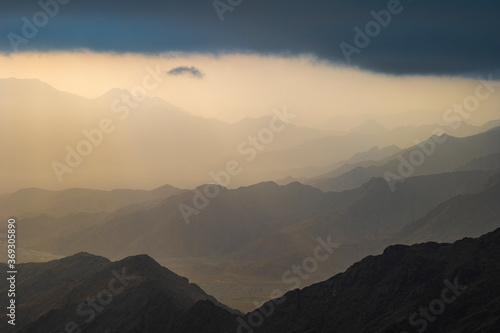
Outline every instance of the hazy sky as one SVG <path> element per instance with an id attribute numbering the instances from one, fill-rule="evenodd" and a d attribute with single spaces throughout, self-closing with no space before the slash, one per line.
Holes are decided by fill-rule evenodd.
<path id="1" fill-rule="evenodd" d="M 0 1 L 0 78 L 39 79 L 59 90 L 92 99 L 118 88 L 158 97 L 194 115 L 222 120 L 231 123 L 250 117 L 271 116 L 273 108 L 285 108 L 296 116 L 294 126 L 322 126 L 326 120 L 339 115 L 387 115 L 405 112 L 415 113 L 429 111 L 441 116 L 454 106 L 477 94 L 481 76 L 500 80 L 500 2 L 484 0 L 431 1 L 365 0 L 342 1 L 322 0 L 275 1 L 259 0 L 212 1 L 176 0 L 113 1 L 109 0 L 30 0 Z M 226 125 L 189 117 L 180 129 L 167 117 L 159 121 L 167 112 L 144 115 L 144 124 L 126 122 L 69 177 L 67 183 L 58 183 L 51 168 L 52 160 L 63 160 L 67 146 L 80 143 L 83 129 L 96 125 L 87 118 L 91 114 L 97 118 L 110 113 L 110 103 L 70 98 L 66 95 L 53 94 L 55 101 L 44 98 L 42 91 L 50 93 L 46 86 L 13 80 L 0 82 L 4 88 L 0 92 L 2 106 L 3 138 L 9 140 L 0 175 L 11 188 L 34 186 L 51 187 L 102 186 L 103 173 L 97 167 L 101 162 L 108 175 L 115 177 L 108 187 L 120 185 L 124 174 L 135 181 L 122 186 L 138 187 L 147 174 L 149 187 L 159 186 L 183 174 L 184 179 L 199 184 L 215 162 L 200 161 L 181 149 L 183 144 L 191 144 L 202 154 L 221 153 L 220 145 L 227 144 L 227 138 L 197 139 L 186 128 L 201 132 L 200 121 L 209 129 L 204 135 L 218 135 Z M 500 88 L 481 101 L 476 115 L 464 119 L 467 123 L 477 125 L 500 117 Z M 180 146 L 165 128 L 168 124 L 187 136 Z M 161 140 L 173 145 L 172 161 L 166 161 Z M 18 87 L 39 87 L 32 97 L 8 84 Z M 173 178 L 165 179 L 165 165 L 174 168 L 167 173 Z M 116 165 L 138 169 L 117 171 Z M 198 172 L 189 168 L 200 162 Z M 144 90 L 145 84 L 154 85 L 153 89 Z M 11 138 L 9 133 L 17 133 L 20 138 Z M 124 163 L 116 155 L 128 157 Z M 232 153 L 234 149 L 230 144 L 226 149 Z M 212 146 L 206 149 L 202 146 L 211 142 Z"/>
<path id="2" fill-rule="evenodd" d="M 0 24 L 0 67 L 0 77 L 37 78 L 59 89 L 91 98 L 101 95 L 113 88 L 131 89 L 141 82 L 148 66 L 161 68 L 164 79 L 159 87 L 148 94 L 157 96 L 194 114 L 234 122 L 246 117 L 257 117 L 268 114 L 273 107 L 286 106 L 303 116 L 302 121 L 321 121 L 337 114 L 389 114 L 398 112 L 428 110 L 441 112 L 471 94 L 477 84 L 474 80 L 480 75 L 500 78 L 500 22 L 497 15 L 500 11 L 500 3 L 493 1 L 436 1 L 363 0 L 345 1 L 317 0 L 305 1 L 263 0 L 241 1 L 208 1 L 149 0 L 141 1 L 74 0 L 40 1 L 18 0 L 2 3 L 2 17 Z M 482 104 L 482 108 L 498 107 L 498 99 L 492 98 Z"/>
<path id="3" fill-rule="evenodd" d="M 159 97 L 195 115 L 218 118 L 230 122 L 234 122 L 246 117 L 257 117 L 268 115 L 272 108 L 285 106 L 302 116 L 303 121 L 319 121 L 340 114 L 390 114 L 414 110 L 428 110 L 442 113 L 453 104 L 462 102 L 465 97 L 473 93 L 478 81 L 474 79 L 440 76 L 399 76 L 369 72 L 354 68 L 343 67 L 319 60 L 315 56 L 289 57 L 234 54 L 216 57 L 210 55 L 190 54 L 166 54 L 155 56 L 132 54 L 116 54 L 85 52 L 71 53 L 22 53 L 0 56 L 1 71 L 0 77 L 36 78 L 48 83 L 57 89 L 94 99 L 114 88 L 132 89 L 143 82 L 143 78 L 148 74 L 147 67 L 161 72 L 161 83 L 148 94 Z M 500 96 L 496 95 L 482 103 L 483 110 L 500 107 Z"/>
<path id="4" fill-rule="evenodd" d="M 113 88 L 131 89 L 143 80 L 146 66 L 159 67 L 165 76 L 162 84 L 148 94 L 160 97 L 196 115 L 219 118 L 231 122 L 247 117 L 256 117 L 268 114 L 271 108 L 285 105 L 312 121 L 320 121 L 336 114 L 388 114 L 413 110 L 428 110 L 441 112 L 470 94 L 477 82 L 468 79 L 491 75 L 498 80 L 500 72 L 500 24 L 497 15 L 500 11 L 500 3 L 493 1 L 420 1 L 378 0 L 331 1 L 323 0 L 299 1 L 204 1 L 152 0 L 139 1 L 79 0 L 35 1 L 21 0 L 2 3 L 2 17 L 0 24 L 0 68 L 0 77 L 37 78 L 61 90 L 92 98 L 101 95 Z M 494 98 L 482 104 L 484 108 L 497 106 L 498 100 Z"/>

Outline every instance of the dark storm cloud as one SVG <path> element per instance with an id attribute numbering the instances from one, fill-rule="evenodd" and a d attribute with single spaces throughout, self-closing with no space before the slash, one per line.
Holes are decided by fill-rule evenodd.
<path id="1" fill-rule="evenodd" d="M 498 71 L 500 55 L 500 2 L 491 0 L 447 1 L 423 0 L 402 0 L 400 13 L 391 15 L 391 21 L 371 38 L 366 46 L 356 46 L 354 28 L 358 27 L 364 32 L 366 24 L 375 19 L 370 12 L 388 9 L 388 1 L 372 0 L 335 1 L 329 0 L 246 0 L 224 12 L 222 22 L 211 0 L 147 0 L 143 1 L 59 0 L 68 4 L 58 5 L 58 13 L 48 18 L 48 22 L 29 37 L 23 37 L 23 16 L 32 23 L 34 15 L 41 10 L 36 1 L 5 1 L 0 1 L 0 50 L 6 53 L 14 51 L 7 34 L 13 33 L 25 40 L 17 42 L 19 51 L 91 49 L 97 51 L 155 53 L 169 51 L 222 53 L 231 52 L 253 52 L 263 54 L 276 53 L 290 55 L 310 53 L 329 61 L 342 64 L 350 64 L 371 70 L 399 74 L 450 74 L 473 75 Z M 354 46 L 346 59 L 340 44 Z M 41 0 L 45 3 L 52 3 L 56 0 Z M 227 5 L 227 0 L 219 2 Z M 240 2 L 232 0 L 233 5 Z"/>
<path id="2" fill-rule="evenodd" d="M 172 75 L 181 75 L 185 74 L 193 76 L 198 78 L 202 78 L 204 75 L 200 70 L 193 66 L 189 67 L 181 66 L 182 67 L 178 67 L 174 68 L 167 72 L 167 74 Z"/>

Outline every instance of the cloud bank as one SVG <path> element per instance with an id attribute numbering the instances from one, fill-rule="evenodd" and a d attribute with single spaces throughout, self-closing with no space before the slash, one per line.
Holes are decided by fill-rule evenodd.
<path id="1" fill-rule="evenodd" d="M 369 0 L 338 1 L 324 0 L 292 1 L 278 0 L 274 1 L 260 0 L 244 1 L 223 13 L 223 22 L 211 1 L 151 0 L 139 1 L 125 0 L 120 2 L 105 0 L 41 0 L 45 4 L 60 4 L 45 10 L 35 1 L 21 0 L 17 1 L 3 1 L 0 28 L 0 52 L 13 53 L 13 46 L 7 35 L 13 33 L 27 41 L 18 44 L 19 51 L 77 50 L 84 49 L 101 52 L 156 54 L 166 52 L 210 53 L 215 54 L 246 52 L 262 54 L 281 54 L 288 55 L 313 54 L 321 59 L 340 64 L 348 64 L 374 71 L 397 74 L 423 74 L 478 75 L 500 70 L 500 21 L 498 17 L 500 2 L 484 0 L 437 1 L 425 0 L 414 1 L 404 0 Z M 348 62 L 344 50 L 339 45 L 346 43 L 361 51 L 352 53 Z M 23 35 L 23 29 L 29 32 L 28 22 L 40 23 L 36 34 Z M 389 19 L 383 13 L 392 8 L 397 8 Z M 47 23 L 37 12 L 46 11 Z"/>

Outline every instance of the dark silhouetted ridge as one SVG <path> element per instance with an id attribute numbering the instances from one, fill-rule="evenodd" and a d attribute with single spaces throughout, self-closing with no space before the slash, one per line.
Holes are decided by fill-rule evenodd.
<path id="1" fill-rule="evenodd" d="M 455 332 L 500 332 L 500 295 L 496 291 L 500 290 L 500 280 L 497 275 L 500 270 L 500 228 L 477 239 L 466 238 L 451 244 L 425 243 L 412 246 L 395 245 L 387 248 L 382 255 L 368 257 L 350 267 L 345 273 L 338 274 L 328 280 L 300 290 L 295 290 L 286 294 L 282 300 L 283 304 L 275 306 L 274 312 L 255 332 L 263 333 L 300 332 L 329 332 L 354 333 L 383 332 L 413 332 L 419 330 L 430 332 L 448 333 Z M 433 315 L 431 322 L 418 313 L 420 308 L 428 308 L 433 301 L 440 298 L 445 287 L 447 296 L 456 296 L 450 304 L 445 304 L 445 309 L 438 315 Z M 449 285 L 466 286 L 466 289 L 451 290 Z M 264 305 L 262 311 L 268 310 L 270 305 Z M 410 316 L 415 316 L 412 324 L 409 320 Z"/>

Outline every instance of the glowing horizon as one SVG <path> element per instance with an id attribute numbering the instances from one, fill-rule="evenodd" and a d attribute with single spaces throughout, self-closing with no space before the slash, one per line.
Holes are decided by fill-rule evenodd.
<path id="1" fill-rule="evenodd" d="M 136 54 L 110 54 L 109 53 L 79 52 L 21 53 L 0 56 L 0 63 L 5 70 L 0 72 L 0 78 L 38 79 L 60 90 L 88 98 L 96 98 L 115 88 L 130 90 L 141 82 L 146 72 L 146 67 L 159 68 L 162 73 L 162 81 L 158 88 L 149 91 L 149 96 L 158 97 L 195 115 L 207 118 L 214 118 L 232 123 L 248 117 L 263 117 L 274 107 L 286 105 L 300 115 L 305 123 L 322 121 L 337 115 L 386 115 L 412 111 L 429 111 L 442 112 L 472 93 L 479 80 L 460 77 L 426 76 L 399 76 L 369 72 L 355 68 L 336 66 L 311 56 L 291 57 L 232 54 L 220 56 L 197 54 L 176 54 L 172 53 L 155 56 Z M 487 114 L 500 106 L 500 96 L 494 96 L 481 106 Z M 189 70 L 190 66 L 202 73 L 202 77 L 194 76 Z M 177 68 L 183 69 L 176 76 L 167 73 Z"/>

